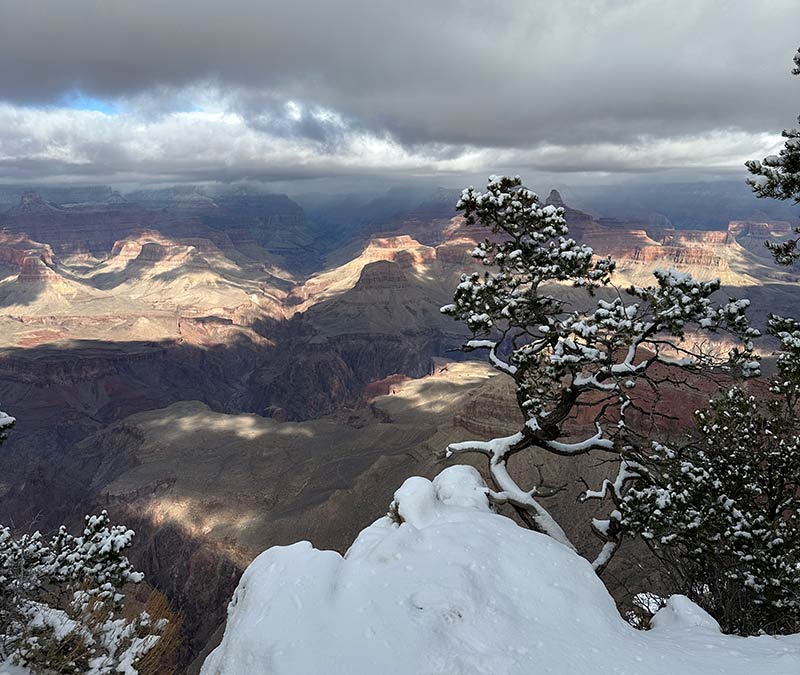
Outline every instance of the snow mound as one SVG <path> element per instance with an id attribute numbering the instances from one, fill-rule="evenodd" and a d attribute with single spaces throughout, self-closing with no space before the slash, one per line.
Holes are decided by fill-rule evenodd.
<path id="1" fill-rule="evenodd" d="M 0 662 L 0 675 L 32 675 L 32 672 L 27 668 L 21 666 L 17 666 L 10 663 L 6 661 L 7 662 Z"/>
<path id="2" fill-rule="evenodd" d="M 223 641 L 204 663 L 202 675 L 278 674 L 292 675 L 509 674 L 603 675 L 607 674 L 686 675 L 797 675 L 800 671 L 800 636 L 743 638 L 722 635 L 713 619 L 683 596 L 675 596 L 657 616 L 653 630 L 641 633 L 626 623 L 588 562 L 552 539 L 517 526 L 512 520 L 491 512 L 479 473 L 470 467 L 458 466 L 445 469 L 434 481 L 410 477 L 396 493 L 389 515 L 362 531 L 346 555 L 316 550 L 307 542 L 268 549 L 245 572 L 231 602 Z"/>

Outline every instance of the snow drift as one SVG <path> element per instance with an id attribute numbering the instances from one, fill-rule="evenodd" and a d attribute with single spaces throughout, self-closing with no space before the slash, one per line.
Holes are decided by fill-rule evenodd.
<path id="1" fill-rule="evenodd" d="M 491 512 L 479 474 L 471 467 L 457 466 L 445 470 L 433 481 L 410 477 L 396 493 L 390 514 L 364 530 L 344 557 L 335 552 L 315 550 L 308 542 L 268 549 L 248 567 L 230 604 L 224 639 L 203 665 L 202 675 L 278 674 L 305 675 L 340 673 L 349 675 L 446 673 L 451 675 L 552 673 L 558 675 L 631 674 L 664 675 L 797 675 L 800 671 L 800 636 L 743 638 L 723 635 L 711 617 L 684 597 L 676 596 L 656 615 L 652 631 L 637 631 L 621 618 L 611 597 L 586 560 L 550 538 L 519 527 L 512 520 Z"/>

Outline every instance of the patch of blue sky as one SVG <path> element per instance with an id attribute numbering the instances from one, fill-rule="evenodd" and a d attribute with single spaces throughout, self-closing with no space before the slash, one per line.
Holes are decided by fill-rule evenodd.
<path id="1" fill-rule="evenodd" d="M 108 115 L 113 115 L 121 112 L 120 106 L 109 100 L 95 97 L 78 90 L 73 90 L 66 93 L 57 101 L 56 105 L 69 108 L 76 110 L 85 110 L 101 112 Z"/>

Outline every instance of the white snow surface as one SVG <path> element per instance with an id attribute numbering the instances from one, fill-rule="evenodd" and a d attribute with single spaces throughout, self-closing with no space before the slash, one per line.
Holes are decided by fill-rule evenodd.
<path id="1" fill-rule="evenodd" d="M 314 549 L 307 541 L 267 550 L 247 568 L 230 604 L 224 639 L 205 661 L 200 675 L 317 675 L 524 674 L 601 675 L 798 675 L 800 671 L 800 636 L 743 638 L 722 635 L 714 619 L 683 596 L 673 596 L 655 618 L 652 631 L 635 630 L 620 617 L 612 599 L 586 560 L 551 538 L 519 527 L 511 520 L 490 510 L 481 476 L 472 467 L 456 466 L 444 470 L 433 482 L 419 477 L 409 478 L 396 493 L 393 509 L 404 522 L 399 525 L 386 516 L 362 531 L 346 555 Z"/>
<path id="2" fill-rule="evenodd" d="M 32 671 L 29 669 L 21 666 L 17 666 L 10 663 L 6 661 L 0 663 L 0 675 L 32 675 Z"/>

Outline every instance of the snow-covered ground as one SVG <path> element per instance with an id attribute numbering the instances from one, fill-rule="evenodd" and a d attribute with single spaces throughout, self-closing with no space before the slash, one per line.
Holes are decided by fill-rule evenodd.
<path id="1" fill-rule="evenodd" d="M 713 619 L 685 598 L 676 595 L 655 617 L 652 631 L 636 631 L 621 618 L 613 601 L 586 561 L 552 539 L 519 527 L 511 520 L 490 511 L 479 474 L 468 466 L 446 468 L 433 482 L 417 477 L 408 479 L 395 495 L 395 507 L 404 522 L 400 525 L 384 517 L 363 531 L 344 558 L 335 552 L 315 550 L 308 542 L 268 549 L 248 567 L 231 603 L 224 639 L 203 665 L 202 675 L 311 675 L 475 674 L 634 675 L 800 675 L 800 636 L 742 638 L 722 635 Z"/>
<path id="2" fill-rule="evenodd" d="M 6 661 L 4 662 L 0 662 L 0 675 L 31 675 L 31 671 L 27 668 L 16 666 Z"/>

